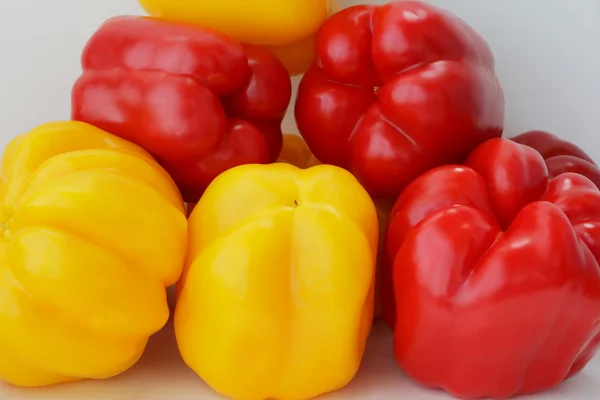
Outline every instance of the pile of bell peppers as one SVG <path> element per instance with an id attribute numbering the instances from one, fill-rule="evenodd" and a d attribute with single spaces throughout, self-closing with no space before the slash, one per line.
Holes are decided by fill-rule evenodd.
<path id="1" fill-rule="evenodd" d="M 395 0 L 383 5 L 358 5 L 342 9 L 330 0 L 195 1 L 138 0 L 148 16 L 116 16 L 104 22 L 89 39 L 81 56 L 82 72 L 72 88 L 72 120 L 47 123 L 15 138 L 3 152 L 0 186 L 0 379 L 15 386 L 37 387 L 88 379 L 109 379 L 131 368 L 143 354 L 147 340 L 170 319 L 166 290 L 175 285 L 174 327 L 178 348 L 185 363 L 216 392 L 238 400 L 308 399 L 346 387 L 359 370 L 373 322 L 381 314 L 393 333 L 393 355 L 404 372 L 426 387 L 442 389 L 459 398 L 504 398 L 549 390 L 584 369 L 600 344 L 600 168 L 581 148 L 545 131 L 532 131 L 504 139 L 505 102 L 490 46 L 460 18 L 424 2 Z M 293 111 L 300 134 L 282 134 L 281 124 L 292 99 L 292 76 L 301 75 Z"/>

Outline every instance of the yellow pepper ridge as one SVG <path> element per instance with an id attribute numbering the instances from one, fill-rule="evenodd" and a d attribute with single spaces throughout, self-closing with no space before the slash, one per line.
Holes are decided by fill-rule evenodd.
<path id="1" fill-rule="evenodd" d="M 369 196 L 350 173 L 334 166 L 322 165 L 303 170 L 285 163 L 267 165 L 247 165 L 233 168 L 219 176 L 209 187 L 189 218 L 189 252 L 185 271 L 179 285 L 180 295 L 175 314 L 175 330 L 180 351 L 186 363 L 216 391 L 234 399 L 306 399 L 341 388 L 351 380 L 358 369 L 372 324 L 374 293 L 374 278 L 378 239 L 378 225 L 375 207 Z"/>
<path id="2" fill-rule="evenodd" d="M 145 151 L 133 144 L 92 126 L 79 122 L 56 122 L 43 125 L 18 137 L 7 146 L 2 162 L 1 194 L 2 199 L 0 255 L 0 379 L 19 386 L 41 386 L 87 378 L 100 379 L 111 377 L 125 371 L 139 359 L 149 336 L 163 327 L 169 316 L 165 288 L 178 280 L 183 266 L 187 245 L 187 224 L 180 194 L 170 177 Z"/>

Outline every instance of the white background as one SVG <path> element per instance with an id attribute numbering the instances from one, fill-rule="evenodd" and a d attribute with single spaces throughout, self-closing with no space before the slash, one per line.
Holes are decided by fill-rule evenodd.
<path id="1" fill-rule="evenodd" d="M 546 129 L 571 140 L 583 147 L 595 158 L 600 160 L 599 129 L 600 123 L 600 0 L 433 0 L 432 3 L 452 11 L 467 21 L 489 42 L 496 57 L 498 74 L 505 90 L 507 105 L 506 133 L 510 136 L 529 129 Z M 80 73 L 79 60 L 80 52 L 90 35 L 108 17 L 120 14 L 140 14 L 141 10 L 135 0 L 2 0 L 0 4 L 0 149 L 12 137 L 45 122 L 69 118 L 71 85 Z M 154 339 L 142 365 L 115 380 L 62 386 L 46 391 L 22 391 L 0 386 L 0 400 L 115 400 L 212 399 L 213 395 L 179 360 L 168 329 Z M 325 397 L 329 399 L 386 399 L 403 397 L 415 400 L 446 398 L 438 393 L 422 391 L 407 380 L 395 367 L 390 355 L 389 335 L 382 326 L 376 326 L 364 365 L 357 378 L 346 391 Z M 600 360 L 596 359 L 584 373 L 540 399 L 600 399 Z M 286 119 L 286 131 L 294 130 L 292 119 Z M 344 6 L 366 1 L 340 0 Z"/>
<path id="2" fill-rule="evenodd" d="M 488 40 L 496 57 L 498 74 L 506 94 L 507 104 L 506 133 L 511 136 L 529 129 L 545 129 L 567 138 L 586 148 L 594 158 L 600 159 L 599 131 L 600 113 L 600 0 L 431 0 L 433 4 L 444 7 L 462 17 Z M 80 73 L 79 54 L 89 37 L 106 18 L 119 14 L 137 14 L 142 12 L 136 0 L 1 0 L 0 6 L 0 146 L 5 145 L 8 139 L 41 123 L 69 117 L 71 85 Z M 368 2 L 368 0 L 339 0 L 344 5 Z M 286 126 L 290 130 L 293 126 L 289 117 Z"/>

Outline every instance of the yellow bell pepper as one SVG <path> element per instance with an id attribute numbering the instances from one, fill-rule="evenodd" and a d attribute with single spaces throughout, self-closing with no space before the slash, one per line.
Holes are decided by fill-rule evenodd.
<path id="1" fill-rule="evenodd" d="M 303 169 L 318 165 L 321 163 L 312 153 L 301 136 L 294 134 L 283 134 L 283 146 L 278 161 L 281 162 L 290 164 Z"/>
<path id="2" fill-rule="evenodd" d="M 301 136 L 294 134 L 283 134 L 283 145 L 278 162 L 287 163 L 295 166 L 304 169 L 320 164 L 320 162 L 311 152 Z M 186 209 L 189 216 L 197 203 L 187 203 Z"/>
<path id="3" fill-rule="evenodd" d="M 316 37 L 314 34 L 297 42 L 285 45 L 273 46 L 265 46 L 265 48 L 274 54 L 283 64 L 286 68 L 290 76 L 295 76 L 300 75 L 307 71 L 311 65 L 315 57 L 315 43 Z"/>
<path id="4" fill-rule="evenodd" d="M 222 31 L 238 41 L 244 43 L 267 46 L 271 50 L 283 61 L 291 75 L 297 75 L 303 73 L 311 63 L 314 55 L 314 35 L 325 20 L 339 8 L 336 0 L 184 0 L 138 0 L 140 4 L 149 15 L 169 20 L 185 22 L 201 25 Z"/>
<path id="5" fill-rule="evenodd" d="M 2 159 L 0 192 L 0 379 L 17 386 L 42 386 L 88 378 L 99 379 L 112 377 L 128 369 L 140 358 L 149 337 L 167 322 L 169 315 L 165 288 L 177 281 L 183 267 L 187 244 L 187 226 L 182 199 L 173 181 L 148 153 L 135 145 L 92 126 L 79 122 L 56 122 L 41 126 L 16 138 L 7 146 Z"/>
<path id="6" fill-rule="evenodd" d="M 301 136 L 293 134 L 284 134 L 283 139 L 283 148 L 278 162 L 285 162 L 304 169 L 320 164 L 320 162 L 312 153 L 308 148 Z M 376 207 L 379 223 L 379 246 L 377 268 L 378 272 L 382 267 L 383 263 L 387 262 L 385 259 L 386 250 L 385 235 L 389 216 L 395 199 L 386 199 L 378 198 L 373 200 Z M 381 306 L 378 285 L 376 285 L 375 303 L 374 312 L 374 320 L 378 320 L 381 316 Z"/>
<path id="7" fill-rule="evenodd" d="M 307 399 L 344 387 L 357 372 L 372 324 L 374 300 L 374 278 L 378 239 L 377 213 L 371 198 L 350 173 L 337 167 L 322 165 L 303 170 L 289 164 L 277 163 L 268 165 L 248 165 L 236 167 L 222 174 L 210 185 L 190 216 L 188 261 L 179 284 L 180 294 L 175 313 L 175 331 L 180 351 L 186 363 L 216 391 L 231 398 L 247 400 L 278 399 Z"/>

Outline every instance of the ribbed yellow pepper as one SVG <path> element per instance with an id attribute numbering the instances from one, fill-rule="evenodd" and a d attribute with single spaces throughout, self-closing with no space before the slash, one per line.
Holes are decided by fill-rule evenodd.
<path id="1" fill-rule="evenodd" d="M 301 74 L 309 67 L 314 54 L 314 34 L 329 15 L 339 9 L 336 0 L 175 0 L 137 0 L 149 15 L 170 20 L 197 24 L 220 30 L 240 42 L 267 46 L 283 61 L 291 75 Z"/>
<path id="2" fill-rule="evenodd" d="M 283 139 L 283 146 L 281 154 L 279 158 L 279 162 L 285 162 L 304 169 L 320 164 L 320 162 L 312 153 L 301 136 L 293 134 L 284 134 Z M 379 221 L 379 246 L 377 267 L 377 271 L 379 271 L 383 263 L 387 262 L 385 258 L 385 233 L 390 212 L 395 199 L 373 199 L 376 208 Z M 376 289 L 374 315 L 376 321 L 381 315 L 381 309 L 378 285 L 376 285 Z"/>
<path id="3" fill-rule="evenodd" d="M 1 165 L 0 245 L 0 379 L 17 386 L 42 386 L 87 378 L 100 379 L 112 377 L 128 369 L 140 358 L 149 337 L 165 324 L 169 316 L 165 288 L 177 281 L 183 267 L 187 244 L 187 224 L 181 197 L 171 178 L 145 151 L 135 145 L 92 126 L 79 122 L 56 122 L 41 126 L 14 139 L 5 150 Z"/>
<path id="4" fill-rule="evenodd" d="M 378 237 L 378 225 L 375 207 L 370 197 L 351 174 L 337 167 L 322 165 L 303 170 L 289 164 L 278 163 L 267 165 L 248 165 L 236 167 L 220 175 L 209 187 L 193 211 L 189 220 L 189 245 L 188 260 L 180 284 L 180 294 L 175 313 L 175 331 L 180 351 L 186 363 L 216 391 L 233 399 L 251 400 L 274 399 L 306 399 L 344 387 L 357 372 L 371 327 L 374 302 L 374 279 Z"/>

